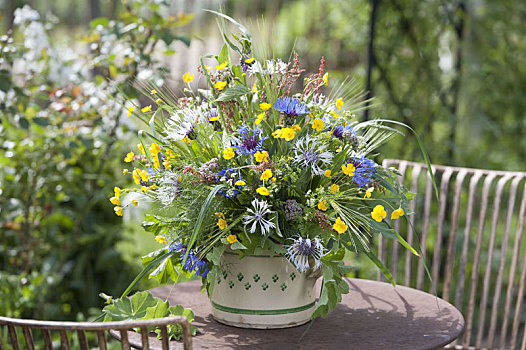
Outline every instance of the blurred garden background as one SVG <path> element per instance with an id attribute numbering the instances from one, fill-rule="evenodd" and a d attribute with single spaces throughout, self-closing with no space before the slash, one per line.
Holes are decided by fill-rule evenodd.
<path id="1" fill-rule="evenodd" d="M 222 43 L 215 16 L 202 9 L 221 10 L 246 25 L 258 39 L 268 44 L 273 56 L 288 60 L 293 49 L 297 51 L 307 72 L 317 71 L 321 55 L 325 57 L 331 87 L 351 76 L 374 98 L 372 110 L 356 115 L 360 120 L 385 117 L 411 125 L 422 139 L 433 163 L 459 166 L 526 171 L 526 2 L 507 0 L 430 0 L 426 1 L 334 0 L 177 0 L 170 1 L 120 0 L 0 0 L 0 289 L 0 316 L 81 321 L 98 315 L 104 302 L 97 294 L 119 295 L 141 269 L 140 258 L 158 246 L 152 235 L 141 228 L 142 215 L 139 207 L 132 215 L 116 216 L 108 199 L 113 195 L 113 187 L 127 185 L 122 173 L 122 160 L 130 149 L 136 150 L 138 129 L 146 127 L 130 120 L 122 103 L 126 99 L 141 100 L 132 82 L 143 79 L 170 86 L 176 93 L 183 89 L 182 73 L 198 74 L 196 64 L 203 53 L 219 54 Z M 394 158 L 421 161 L 417 142 L 409 135 L 393 140 L 382 153 Z M 142 287 L 155 286 L 156 282 L 147 280 Z M 375 269 L 363 272 L 365 276 L 377 274 Z"/>

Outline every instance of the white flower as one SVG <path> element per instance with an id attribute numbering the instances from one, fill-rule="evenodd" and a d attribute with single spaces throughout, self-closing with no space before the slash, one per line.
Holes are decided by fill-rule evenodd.
<path id="1" fill-rule="evenodd" d="M 256 73 L 272 75 L 277 74 L 283 75 L 286 71 L 288 64 L 279 59 L 275 60 L 266 60 L 266 69 L 257 61 L 252 64 L 248 69 L 250 76 Z"/>
<path id="2" fill-rule="evenodd" d="M 295 241 L 287 248 L 287 257 L 291 263 L 295 265 L 299 272 L 305 272 L 310 268 L 309 261 L 309 257 L 312 257 L 314 261 L 314 269 L 320 268 L 321 264 L 321 257 L 326 253 L 326 249 L 323 246 L 320 239 L 316 237 L 312 239 L 299 236 L 293 240 Z"/>
<path id="3" fill-rule="evenodd" d="M 324 165 L 330 164 L 333 158 L 333 154 L 326 150 L 326 145 L 318 143 L 316 139 L 309 136 L 307 136 L 297 141 L 294 150 L 294 154 L 293 163 L 304 168 L 310 168 L 313 175 L 321 175 L 324 173 L 325 169 Z"/>
<path id="4" fill-rule="evenodd" d="M 274 213 L 269 209 L 269 204 L 265 201 L 259 201 L 255 198 L 251 203 L 254 209 L 250 208 L 246 209 L 249 214 L 243 216 L 243 220 L 244 225 L 252 224 L 250 231 L 252 233 L 254 233 L 257 227 L 257 224 L 259 224 L 262 234 L 265 235 L 269 232 L 271 228 L 275 228 L 275 224 L 264 218 L 266 214 Z"/>

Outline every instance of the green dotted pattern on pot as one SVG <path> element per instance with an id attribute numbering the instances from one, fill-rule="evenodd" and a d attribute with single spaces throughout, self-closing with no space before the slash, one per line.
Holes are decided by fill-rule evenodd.
<path id="1" fill-rule="evenodd" d="M 261 276 L 257 273 L 252 276 L 252 278 L 256 284 L 261 280 Z M 272 282 L 277 283 L 280 278 L 279 274 L 273 274 L 271 277 Z M 262 291 L 266 291 L 269 287 L 269 284 L 263 280 L 261 285 Z M 280 290 L 284 292 L 288 288 L 287 284 L 284 282 L 279 285 Z M 247 281 L 246 283 L 242 284 L 245 290 L 249 290 L 252 286 L 250 282 Z M 240 271 L 237 275 L 237 279 L 240 283 L 245 277 Z M 290 278 L 290 282 L 293 282 L 297 277 L 296 273 L 292 272 L 289 276 Z M 222 270 L 222 275 L 226 284 L 226 278 L 228 277 L 228 273 L 224 270 Z M 234 288 L 235 284 L 231 279 L 228 283 L 230 289 Z M 217 284 L 219 285 L 222 281 L 221 276 L 217 276 Z"/>

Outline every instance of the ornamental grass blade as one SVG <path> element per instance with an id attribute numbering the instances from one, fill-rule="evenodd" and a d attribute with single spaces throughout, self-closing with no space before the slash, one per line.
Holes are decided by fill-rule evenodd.
<path id="1" fill-rule="evenodd" d="M 145 267 L 143 269 L 135 278 L 123 293 L 120 298 L 126 297 L 136 284 L 152 269 L 156 266 L 163 262 L 166 259 L 170 258 L 174 253 L 170 251 L 169 251 L 164 254 L 158 257 L 152 261 Z"/>
<path id="2" fill-rule="evenodd" d="M 422 141 L 414 129 L 408 125 L 404 123 L 398 121 L 382 119 L 374 119 L 378 122 L 383 122 L 390 123 L 402 126 L 408 128 L 415 136 L 417 140 L 418 144 L 426 165 L 427 169 L 432 181 L 433 185 L 435 191 L 436 199 L 439 200 L 439 193 L 435 178 L 431 167 L 431 163 L 427 152 L 426 152 Z"/>
<path id="3" fill-rule="evenodd" d="M 191 248 L 197 239 L 198 234 L 200 233 L 203 222 L 206 214 L 212 203 L 215 196 L 219 191 L 225 187 L 224 185 L 218 185 L 213 187 L 204 202 L 199 213 L 197 220 L 192 233 L 188 241 L 186 253 L 182 262 L 181 261 L 181 265 L 184 266 Z"/>

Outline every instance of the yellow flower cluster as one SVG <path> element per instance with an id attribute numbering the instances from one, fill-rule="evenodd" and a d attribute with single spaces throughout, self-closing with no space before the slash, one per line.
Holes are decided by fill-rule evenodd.
<path id="1" fill-rule="evenodd" d="M 335 222 L 333 226 L 333 229 L 340 234 L 342 234 L 347 231 L 348 227 L 341 219 L 342 218 L 338 217 Z"/>
<path id="2" fill-rule="evenodd" d="M 353 177 L 354 175 L 355 170 L 356 170 L 353 164 L 349 163 L 350 164 L 342 165 L 342 170 L 344 173 L 345 174 L 349 176 L 349 177 Z"/>
<path id="3" fill-rule="evenodd" d="M 267 113 L 263 112 L 259 114 L 258 113 L 258 117 L 257 115 L 255 122 L 255 125 L 259 125 L 263 120 L 266 114 Z"/>
<path id="4" fill-rule="evenodd" d="M 217 81 L 214 85 L 214 89 L 215 87 L 218 91 L 222 91 L 225 87 L 227 84 L 227 82 L 219 81 Z"/>
<path id="5" fill-rule="evenodd" d="M 122 190 L 118 187 L 114 187 L 114 197 L 110 198 L 110 202 L 115 205 L 116 205 L 114 208 L 115 214 L 119 216 L 123 216 L 123 208 L 119 205 L 121 204 L 120 197 Z"/>
<path id="6" fill-rule="evenodd" d="M 144 182 L 148 181 L 149 177 L 148 173 L 144 170 L 140 169 L 135 169 L 132 174 L 134 180 L 137 185 L 139 185 L 141 180 Z"/>
<path id="7" fill-rule="evenodd" d="M 129 152 L 129 154 L 128 152 L 124 160 L 124 161 L 128 163 L 133 161 L 134 155 L 134 153 L 133 152 Z"/>
<path id="8" fill-rule="evenodd" d="M 215 214 L 218 218 L 217 226 L 222 230 L 226 229 L 228 225 L 227 224 L 224 214 L 220 212 L 215 213 Z"/>
<path id="9" fill-rule="evenodd" d="M 264 152 L 257 151 L 254 155 L 256 161 L 258 162 L 269 161 L 269 155 L 267 151 L 262 151 Z"/>
<path id="10" fill-rule="evenodd" d="M 233 158 L 235 155 L 235 153 L 232 147 L 230 147 L 224 150 L 223 151 L 223 155 L 224 159 L 228 160 Z"/>
<path id="11" fill-rule="evenodd" d="M 313 119 L 312 128 L 318 132 L 321 131 L 324 126 L 324 124 L 322 120 L 320 119 L 315 119 L 314 121 Z"/>
<path id="12" fill-rule="evenodd" d="M 266 169 L 262 174 L 260 178 L 261 181 L 267 181 L 272 178 L 273 174 L 271 170 L 272 169 Z"/>
<path id="13" fill-rule="evenodd" d="M 158 155 L 161 151 L 161 150 L 160 146 L 156 143 L 152 143 L 149 150 L 152 157 L 153 163 L 155 168 L 158 169 L 160 168 L 160 163 Z"/>
<path id="14" fill-rule="evenodd" d="M 158 243 L 163 244 L 168 244 L 168 242 L 166 238 L 162 236 L 156 236 L 155 239 Z"/>
<path id="15" fill-rule="evenodd" d="M 184 82 L 188 84 L 194 80 L 194 75 L 187 72 L 183 74 L 182 78 Z"/>
<path id="16" fill-rule="evenodd" d="M 277 130 L 272 133 L 272 136 L 275 138 L 281 138 L 287 140 L 285 141 L 290 141 L 294 139 L 295 135 L 295 131 L 294 128 L 295 126 L 291 127 L 293 128 L 286 127 Z M 298 126 L 297 126 L 298 128 L 300 127 Z"/>

